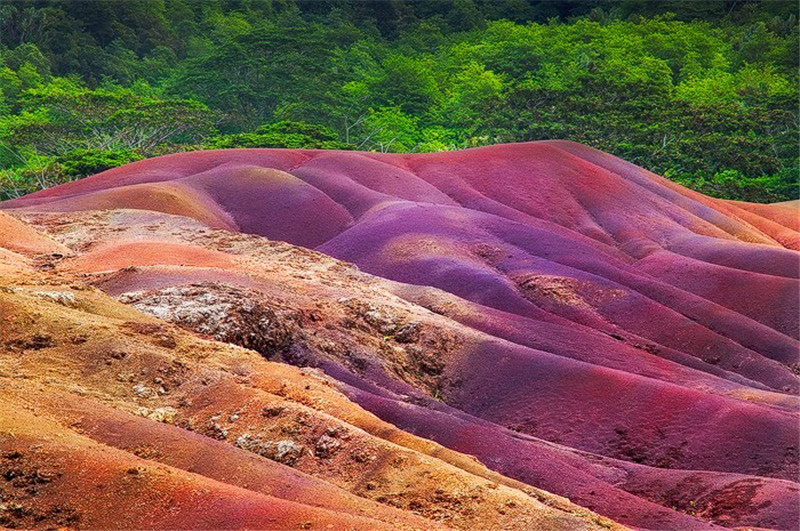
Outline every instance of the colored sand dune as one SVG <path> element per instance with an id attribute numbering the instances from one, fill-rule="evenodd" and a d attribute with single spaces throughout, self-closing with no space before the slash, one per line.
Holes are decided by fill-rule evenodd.
<path id="1" fill-rule="evenodd" d="M 186 153 L 142 161 L 0 205 L 16 217 L 0 213 L 0 264 L 8 286 L 50 283 L 93 285 L 92 302 L 68 302 L 85 296 L 70 287 L 66 315 L 39 317 L 43 329 L 88 323 L 148 320 L 138 310 L 175 325 L 155 324 L 189 342 L 196 335 L 248 348 L 192 356 L 194 367 L 159 395 L 159 386 L 144 382 L 157 355 L 135 352 L 105 364 L 95 350 L 67 339 L 40 346 L 20 322 L 6 345 L 11 408 L 26 403 L 48 420 L 27 426 L 29 440 L 62 430 L 69 442 L 52 449 L 53 455 L 80 453 L 117 483 L 112 471 L 130 466 L 129 438 L 159 445 L 158 472 L 180 470 L 152 489 L 177 501 L 201 479 L 216 504 L 201 527 L 216 527 L 223 517 L 238 527 L 313 525 L 361 529 L 384 525 L 507 528 L 592 528 L 598 518 L 560 501 L 548 510 L 544 490 L 626 525 L 646 529 L 703 529 L 746 526 L 789 530 L 798 528 L 798 393 L 800 389 L 798 204 L 746 205 L 705 197 L 614 157 L 577 144 L 549 141 L 416 155 L 290 150 L 239 150 Z M 225 475 L 236 460 L 252 459 L 256 454 L 271 479 L 299 470 L 310 486 L 246 495 L 259 480 Z M 278 415 L 256 413 L 266 391 L 314 419 L 286 428 Z M 6 297 L 7 312 L 15 316 L 44 303 L 27 287 Z M 277 361 L 315 369 L 328 387 L 323 394 L 303 390 L 301 374 Z M 166 514 L 131 514 L 132 527 L 165 527 L 187 524 Z M 195 470 L 185 452 L 201 444 L 215 462 Z M 287 501 L 284 520 L 262 520 L 273 496 Z M 15 370 L 43 380 L 41 396 L 12 378 Z M 446 467 L 462 488 L 435 488 L 438 467 Z M 315 493 L 336 487 L 340 502 L 322 503 Z M 163 359 L 179 364 L 188 351 L 173 346 Z M 387 446 L 374 461 L 361 445 Z M 495 484 L 521 498 L 492 497 Z M 185 509 L 208 502 L 193 498 L 180 502 Z M 336 422 L 360 434 L 341 437 Z M 160 420 L 161 438 L 145 425 Z M 122 488 L 131 501 L 145 494 Z M 99 513 L 86 521 L 108 526 Z M 19 350 L 37 353 L 19 362 Z"/>

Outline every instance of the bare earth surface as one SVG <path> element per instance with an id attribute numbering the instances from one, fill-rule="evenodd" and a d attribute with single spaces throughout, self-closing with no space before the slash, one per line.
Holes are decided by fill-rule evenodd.
<path id="1" fill-rule="evenodd" d="M 362 529 L 589 529 L 630 527 L 646 529 L 757 528 L 791 530 L 800 527 L 798 471 L 798 344 L 798 204 L 748 205 L 704 197 L 599 151 L 566 142 L 539 142 L 424 155 L 286 150 L 233 150 L 179 154 L 140 162 L 0 205 L 0 368 L 0 527 Z"/>

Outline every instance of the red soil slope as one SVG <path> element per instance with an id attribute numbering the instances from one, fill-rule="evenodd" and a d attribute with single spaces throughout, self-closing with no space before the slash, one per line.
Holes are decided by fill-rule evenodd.
<path id="1" fill-rule="evenodd" d="M 68 254 L 69 250 L 64 246 L 52 239 L 25 224 L 14 217 L 0 211 L 0 248 L 4 249 L 6 253 L 12 252 L 19 253 L 61 253 Z"/>
<path id="2" fill-rule="evenodd" d="M 250 299 L 289 293 L 310 301 L 336 301 L 319 308 L 319 334 L 349 348 L 335 348 L 307 339 L 302 354 L 290 348 L 281 355 L 287 362 L 322 367 L 352 400 L 400 428 L 471 455 L 502 474 L 561 495 L 626 524 L 649 529 L 703 529 L 712 525 L 794 529 L 798 527 L 798 403 L 800 360 L 798 336 L 798 205 L 752 205 L 707 198 L 609 155 L 573 143 L 550 141 L 423 155 L 277 150 L 239 150 L 178 154 L 139 162 L 1 205 L 41 224 L 82 256 L 67 260 L 58 268 L 65 273 L 116 273 L 98 278 L 96 285 L 141 309 L 197 330 L 199 325 L 182 317 L 181 307 L 195 295 L 174 288 L 200 282 L 246 288 Z M 314 248 L 392 282 L 366 281 L 373 291 L 352 296 L 390 306 L 395 316 L 416 307 L 404 319 L 383 324 L 375 307 L 341 320 L 325 317 L 337 307 L 361 307 L 315 285 L 319 276 L 298 271 L 292 281 L 274 279 L 279 266 L 251 262 L 266 244 L 263 240 L 232 240 L 224 245 L 206 227 L 234 230 Z M 112 212 L 93 224 L 85 218 L 43 213 L 130 207 L 195 219 Z M 343 322 L 365 327 L 383 341 L 333 333 Z M 163 198 L 163 187 L 181 191 L 179 208 Z M 412 322 L 433 334 L 402 332 Z"/>
<path id="3" fill-rule="evenodd" d="M 623 530 L 619 525 L 559 498 L 488 470 L 469 457 L 403 432 L 373 416 L 346 398 L 320 371 L 305 370 L 264 360 L 257 352 L 205 339 L 126 307 L 83 282 L 101 275 L 74 274 L 59 264 L 80 265 L 83 257 L 32 253 L 17 256 L 0 278 L 0 527 L 19 529 L 363 529 L 433 530 L 458 529 Z M 58 219 L 79 231 L 102 228 L 90 221 L 64 216 Z M 219 308 L 199 299 L 201 315 L 215 317 Z M 161 239 L 163 257 L 171 257 L 178 244 Z M 209 267 L 169 266 L 185 272 L 219 270 Z M 159 225 L 147 225 L 125 224 L 151 234 Z M 120 227 L 104 224 L 109 236 L 120 233 Z M 296 272 L 285 262 L 281 276 Z M 186 227 L 192 223 L 185 218 L 170 218 Z M 211 249 L 195 246 L 197 252 L 213 253 Z M 79 246 L 91 245 L 95 238 L 87 238 Z M 262 307 L 257 323 L 268 314 Z"/>

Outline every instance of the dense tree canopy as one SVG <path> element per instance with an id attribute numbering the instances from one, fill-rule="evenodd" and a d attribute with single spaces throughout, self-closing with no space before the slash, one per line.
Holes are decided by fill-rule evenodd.
<path id="1" fill-rule="evenodd" d="M 755 201 L 777 201 L 798 198 L 798 28 L 796 3 L 758 0 L 654 1 L 643 0 L 538 2 L 523 0 L 215 0 L 211 1 L 169 0 L 87 1 L 46 0 L 0 4 L 0 199 L 146 157 L 180 150 L 237 147 L 297 147 L 399 151 L 449 150 L 492 143 L 555 138 L 571 139 L 600 148 L 711 195 Z"/>

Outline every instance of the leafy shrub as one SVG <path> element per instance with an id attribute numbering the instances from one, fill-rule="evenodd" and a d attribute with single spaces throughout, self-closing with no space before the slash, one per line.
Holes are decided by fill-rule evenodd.
<path id="1" fill-rule="evenodd" d="M 352 145 L 338 141 L 338 135 L 329 128 L 319 125 L 302 122 L 281 121 L 281 122 L 261 126 L 252 133 L 242 133 L 216 136 L 205 143 L 204 147 L 208 149 L 249 148 L 283 148 L 306 149 L 337 149 L 341 150 L 354 149 Z"/>
<path id="2" fill-rule="evenodd" d="M 69 178 L 78 178 L 88 176 L 144 158 L 134 150 L 119 150 L 115 151 L 99 149 L 76 149 L 55 157 L 54 162 L 60 174 Z"/>
<path id="3" fill-rule="evenodd" d="M 88 176 L 144 158 L 143 156 L 132 150 L 76 149 L 58 156 L 44 156 L 16 152 L 6 147 L 0 150 L 0 154 L 5 153 L 15 154 L 15 164 L 10 164 L 0 170 L 0 200 L 6 200 Z"/>

